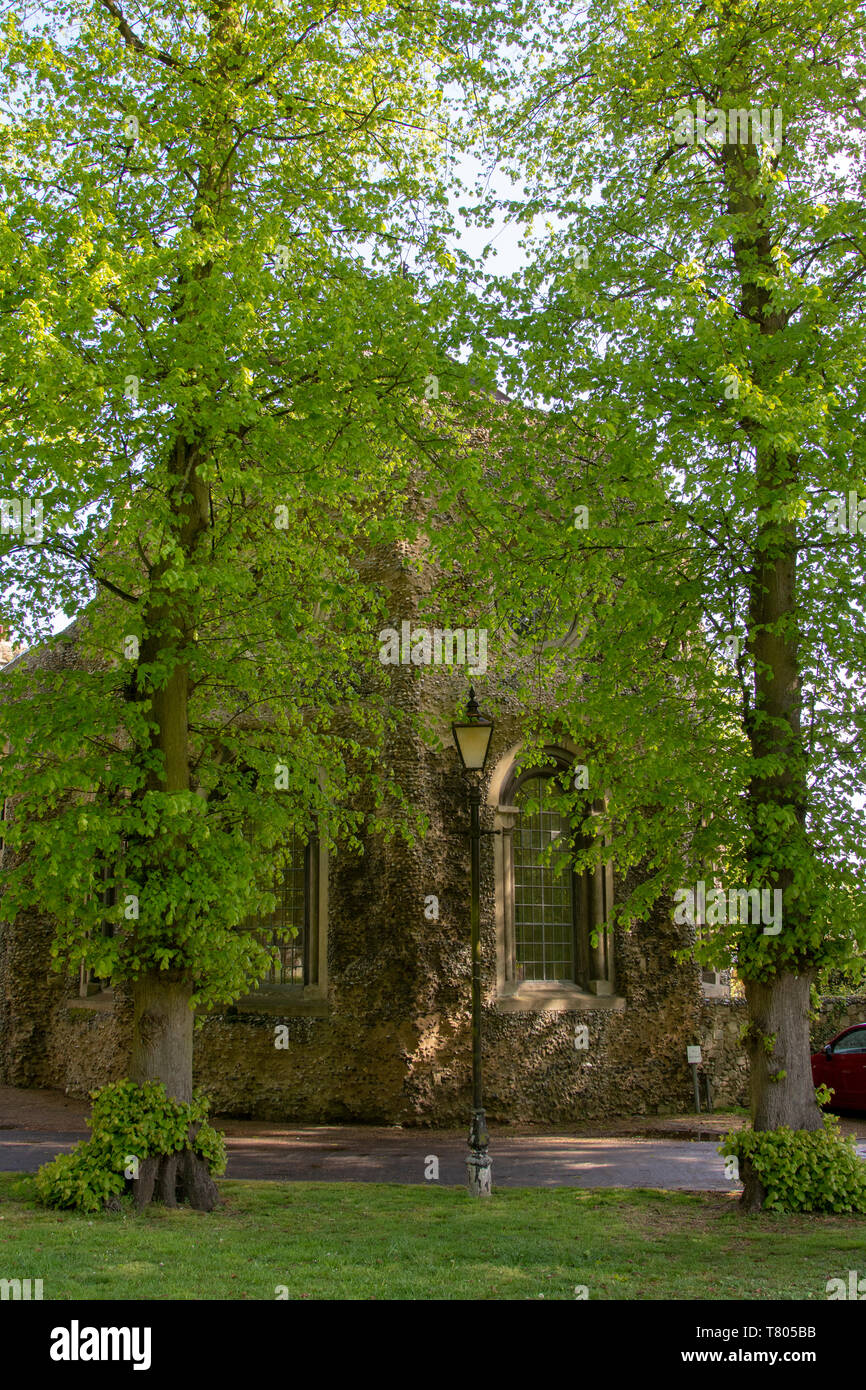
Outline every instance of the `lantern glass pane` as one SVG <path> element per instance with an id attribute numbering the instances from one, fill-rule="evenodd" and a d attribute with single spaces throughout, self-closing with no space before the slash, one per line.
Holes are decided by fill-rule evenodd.
<path id="1" fill-rule="evenodd" d="M 462 758 L 466 768 L 473 770 L 479 770 L 483 768 L 492 732 L 492 725 L 461 725 L 455 726 L 455 733 Z"/>

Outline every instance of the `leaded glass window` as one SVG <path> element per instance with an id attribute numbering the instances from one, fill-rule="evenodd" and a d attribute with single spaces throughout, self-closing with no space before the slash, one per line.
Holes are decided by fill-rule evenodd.
<path id="1" fill-rule="evenodd" d="M 260 982 L 259 986 L 291 984 L 303 985 L 307 983 L 307 946 L 309 931 L 308 872 L 309 848 L 299 836 L 293 835 L 288 847 L 288 854 L 284 867 L 276 873 L 273 889 L 277 899 L 273 913 L 257 926 L 257 932 L 265 944 L 272 944 L 277 948 L 278 956 L 270 971 Z M 296 928 L 296 935 L 286 938 L 279 935 L 282 928 Z"/>
<path id="2" fill-rule="evenodd" d="M 567 820 L 551 806 L 552 779 L 542 777 L 525 780 L 516 794 L 516 804 L 522 809 L 513 836 L 515 946 L 518 977 L 530 981 L 575 981 L 575 903 L 574 876 L 570 867 L 570 830 Z M 545 852 L 552 843 L 554 847 L 548 863 Z M 531 802 L 535 809 L 524 809 Z"/>

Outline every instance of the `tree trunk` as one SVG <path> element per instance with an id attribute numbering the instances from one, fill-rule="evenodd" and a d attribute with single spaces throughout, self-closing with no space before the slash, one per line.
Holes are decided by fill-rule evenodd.
<path id="1" fill-rule="evenodd" d="M 204 7 L 205 50 L 191 75 L 175 59 L 149 49 L 123 20 L 109 44 L 125 45 L 137 72 L 143 57 L 177 67 L 188 84 L 189 207 L 177 209 L 177 220 L 198 239 L 194 252 L 185 235 L 177 253 L 174 277 L 159 313 L 160 329 L 177 347 L 174 364 L 185 393 L 177 399 L 178 384 L 156 391 L 156 409 L 176 408 L 175 435 L 165 461 L 167 477 L 150 468 L 131 481 L 166 501 L 143 532 L 135 537 L 139 568 L 133 585 L 141 631 L 140 655 L 123 685 L 125 699 L 139 705 L 133 727 L 142 745 L 130 755 L 147 773 L 133 783 L 132 804 L 149 796 L 153 809 L 146 828 L 131 830 L 126 843 L 140 836 L 135 861 L 141 893 L 147 895 L 149 874 L 158 879 L 163 855 L 168 859 L 167 882 L 179 863 L 186 868 L 184 818 L 171 812 L 184 809 L 190 788 L 189 661 L 203 605 L 204 574 L 216 551 L 201 543 L 213 524 L 209 482 L 203 478 L 201 452 L 225 432 L 221 395 L 235 377 L 235 364 L 212 346 L 213 328 L 207 282 L 214 271 L 214 245 L 221 244 L 232 224 L 231 192 L 247 83 L 238 76 L 258 54 L 258 39 L 249 42 L 239 0 L 214 0 Z M 137 912 L 125 916 L 119 977 L 133 981 L 134 1019 L 130 1076 L 134 1083 L 161 1082 L 172 1099 L 187 1104 L 192 1099 L 193 1017 L 191 1002 L 198 979 L 198 962 L 189 956 L 185 926 L 167 921 L 155 895 L 139 928 Z M 155 1194 L 168 1203 L 176 1201 L 176 1183 L 199 1208 L 213 1206 L 217 1196 L 206 1167 L 190 1147 L 181 1154 L 138 1156 L 138 1177 L 130 1179 L 138 1205 L 146 1205 Z M 108 60 L 121 72 L 127 67 L 119 51 Z M 139 735 L 139 715 L 148 721 L 148 734 Z M 141 444 L 150 464 L 154 444 Z M 116 628 L 116 660 L 124 628 Z M 159 969 L 167 958 L 174 968 Z M 255 81 L 268 76 L 267 65 Z M 156 819 L 158 834 L 148 827 Z"/>
<path id="2" fill-rule="evenodd" d="M 193 603 L 162 577 L 172 568 L 177 549 L 191 569 L 199 560 L 199 545 L 211 525 L 210 486 L 201 477 L 199 444 L 182 429 L 175 440 L 168 468 L 174 508 L 173 535 L 160 560 L 148 571 L 150 589 L 144 608 L 140 666 L 169 670 L 156 686 L 140 690 L 136 678 L 133 689 L 148 702 L 152 731 L 148 757 L 155 751 L 161 755 L 161 769 L 148 775 L 147 790 L 168 794 L 188 792 L 190 784 L 189 677 L 187 654 L 194 630 Z M 148 969 L 134 983 L 134 1027 L 130 1077 L 136 1082 L 161 1081 L 170 1097 L 188 1104 L 193 1096 L 193 983 L 188 964 L 186 972 Z M 238 0 L 217 0 L 209 14 L 211 49 L 206 66 L 214 88 L 213 126 L 222 132 L 209 164 L 201 165 L 191 220 L 194 231 L 206 237 L 232 185 L 231 161 L 233 154 L 226 65 L 232 46 L 240 45 L 241 29 Z M 135 1179 L 136 1205 L 145 1206 L 155 1195 L 170 1205 L 187 1198 L 196 1209 L 210 1210 L 218 1203 L 217 1191 L 205 1162 L 191 1149 L 196 1127 L 190 1127 L 188 1149 L 141 1163 L 146 1179 Z M 207 257 L 179 276 L 175 323 L 201 331 L 197 316 L 201 288 L 213 270 L 213 262 Z"/>
<path id="3" fill-rule="evenodd" d="M 139 978 L 134 984 L 134 1024 L 130 1078 L 139 1085 L 152 1081 L 162 1082 L 171 1098 L 187 1104 L 192 1100 L 193 1012 L 190 1003 L 192 988 L 187 981 L 170 972 L 150 972 Z M 212 1210 L 219 1202 L 217 1189 L 206 1163 L 191 1147 L 196 1131 L 192 1126 L 189 1132 L 190 1147 L 180 1152 L 148 1157 L 140 1162 L 137 1178 L 130 1180 L 136 1208 L 142 1209 L 156 1199 L 171 1208 L 186 1200 L 197 1210 Z"/>
<path id="4" fill-rule="evenodd" d="M 170 1208 L 177 1207 L 177 1194 L 179 1154 L 173 1154 L 162 1160 L 159 1167 L 157 1198 L 164 1205 Z"/>
<path id="5" fill-rule="evenodd" d="M 750 1018 L 747 1040 L 750 1063 L 751 1118 L 754 1130 L 766 1130 L 787 1127 L 797 1130 L 819 1130 L 822 1125 L 822 1117 L 815 1098 L 812 1076 L 809 1020 L 811 976 L 784 973 L 767 982 L 746 981 L 746 994 Z M 740 1204 L 748 1211 L 759 1211 L 763 1205 L 766 1191 L 747 1160 L 742 1175 L 744 1186 Z"/>
<path id="6" fill-rule="evenodd" d="M 784 973 L 765 983 L 747 980 L 746 991 L 751 1023 L 748 1040 L 751 1069 L 751 1109 L 754 1129 L 773 1129 L 785 1126 L 795 1129 L 814 1130 L 821 1128 L 822 1118 L 815 1097 L 812 1079 L 809 1017 L 811 976 Z"/>
<path id="7" fill-rule="evenodd" d="M 151 1081 L 162 1081 L 170 1098 L 189 1104 L 192 1098 L 193 1013 L 190 1006 L 191 986 L 165 972 L 151 972 L 140 977 L 134 984 L 134 1018 L 130 1078 L 139 1084 Z"/>
<path id="8" fill-rule="evenodd" d="M 809 955 L 799 944 L 808 940 L 809 901 L 801 879 L 796 896 L 788 892 L 794 882 L 796 864 L 805 864 L 811 852 L 806 828 L 808 797 L 807 761 L 801 730 L 800 616 L 797 605 L 797 529 L 789 511 L 778 505 L 798 496 L 799 458 L 796 451 L 775 447 L 748 409 L 748 395 L 739 424 L 746 438 L 755 440 L 756 530 L 751 556 L 749 643 L 754 668 L 753 705 L 745 710 L 745 723 L 756 768 L 748 789 L 751 885 L 770 883 L 782 891 L 782 931 L 773 937 L 776 966 L 745 936 L 741 944 L 740 959 L 749 1010 L 748 1048 L 751 1071 L 751 1113 L 753 1129 L 819 1129 L 822 1123 L 811 1076 L 809 1027 L 811 973 L 793 973 Z M 763 339 L 786 329 L 787 315 L 773 304 L 769 287 L 776 274 L 766 195 L 759 178 L 760 156 L 755 145 L 727 142 L 722 153 L 728 213 L 741 219 L 733 237 L 734 261 L 740 280 L 740 311 Z M 742 1203 L 748 1210 L 760 1210 L 766 1196 L 762 1185 L 746 1163 Z M 732 73 L 728 105 L 735 109 L 747 87 Z M 755 379 L 759 389 L 772 390 L 772 380 Z"/>

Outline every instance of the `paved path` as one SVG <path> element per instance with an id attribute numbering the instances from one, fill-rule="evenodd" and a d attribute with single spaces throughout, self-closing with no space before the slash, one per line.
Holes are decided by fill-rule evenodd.
<path id="1" fill-rule="evenodd" d="M 724 1161 L 716 1151 L 721 1132 L 742 1119 L 712 1115 L 701 1117 L 645 1117 L 613 1121 L 607 1126 L 576 1125 L 567 1133 L 535 1130 L 525 1127 L 492 1128 L 491 1149 L 495 1186 L 661 1187 L 671 1189 L 737 1191 L 740 1186 L 724 1178 Z M 292 1126 L 276 1122 L 216 1118 L 215 1123 L 226 1132 L 229 1155 L 227 1178 L 295 1181 L 342 1181 L 426 1184 L 432 1156 L 438 1160 L 439 1182 L 444 1185 L 465 1184 L 466 1131 L 438 1131 L 371 1126 Z M 0 1087 L 0 1171 L 31 1172 L 87 1135 L 87 1102 L 66 1097 L 61 1093 Z M 856 1134 L 860 1155 L 866 1158 L 866 1127 L 861 1119 L 843 1121 L 843 1130 Z M 708 1142 L 688 1140 L 688 1132 Z"/>
<path id="2" fill-rule="evenodd" d="M 432 1132 L 422 1134 L 376 1130 L 357 1143 L 357 1127 L 348 1136 L 338 1128 L 316 1128 L 273 1135 L 228 1136 L 228 1178 L 337 1182 L 377 1182 L 425 1185 L 433 1157 L 438 1161 L 438 1181 L 443 1185 L 462 1185 L 466 1179 L 466 1137 Z M 714 1144 L 674 1140 L 532 1136 L 494 1136 L 490 1145 L 497 1187 L 654 1187 L 670 1189 L 734 1191 L 740 1186 L 724 1178 L 724 1163 Z M 82 1136 L 78 1132 L 0 1131 L 0 1170 L 32 1172 L 59 1152 L 68 1151 Z M 866 1158 L 866 1143 L 857 1148 Z"/>
<path id="3" fill-rule="evenodd" d="M 710 1144 L 664 1140 L 578 1139 L 521 1136 L 494 1139 L 491 1147 L 496 1185 L 503 1187 L 532 1186 L 651 1186 L 672 1188 L 732 1190 L 732 1184 L 724 1179 L 723 1161 Z M 383 1135 L 380 1130 L 365 1143 L 348 1143 L 337 1129 L 287 1133 L 279 1138 L 228 1136 L 228 1178 L 294 1181 L 426 1183 L 425 1171 L 433 1171 L 429 1158 L 437 1159 L 439 1182 L 445 1186 L 465 1183 L 466 1139 L 436 1133 Z M 32 1172 L 60 1152 L 67 1152 L 82 1137 L 80 1133 L 17 1130 L 0 1132 L 0 1170 Z"/>
<path id="4" fill-rule="evenodd" d="M 636 1139 L 493 1135 L 490 1148 L 495 1184 L 501 1187 L 610 1186 L 732 1190 L 724 1176 L 724 1164 L 713 1145 L 694 1142 Z M 265 1139 L 229 1137 L 228 1177 L 263 1177 L 287 1180 L 356 1181 L 423 1184 L 436 1158 L 440 1184 L 461 1186 L 466 1181 L 466 1137 L 440 1133 L 380 1135 L 365 1145 L 349 1144 L 325 1132 L 287 1137 L 278 1146 Z"/>

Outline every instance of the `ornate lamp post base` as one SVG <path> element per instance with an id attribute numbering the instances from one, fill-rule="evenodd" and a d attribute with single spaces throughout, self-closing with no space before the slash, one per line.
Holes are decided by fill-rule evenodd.
<path id="1" fill-rule="evenodd" d="M 486 1150 L 479 1150 L 471 1149 L 467 1160 L 468 1182 L 469 1194 L 473 1196 L 490 1196 L 492 1189 L 492 1167 L 489 1155 Z"/>

